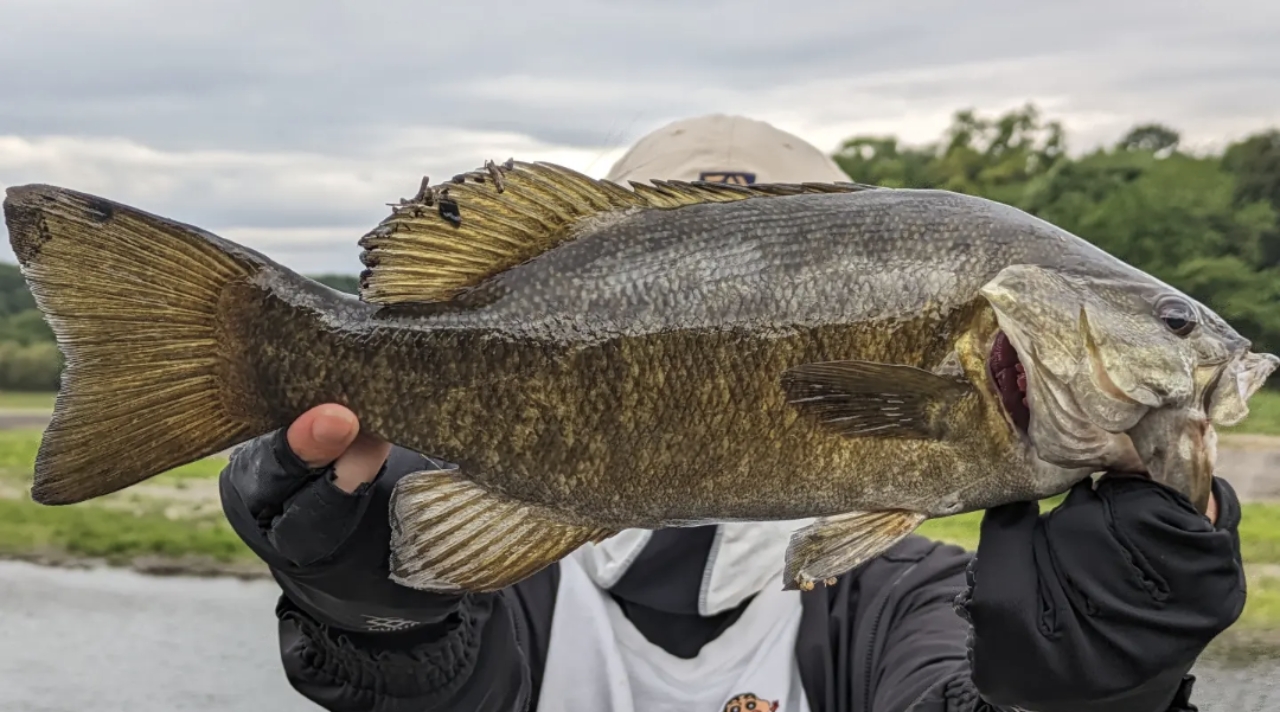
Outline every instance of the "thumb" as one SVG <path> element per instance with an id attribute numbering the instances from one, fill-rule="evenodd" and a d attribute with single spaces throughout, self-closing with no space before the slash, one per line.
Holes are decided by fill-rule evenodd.
<path id="1" fill-rule="evenodd" d="M 323 404 L 304 413 L 291 424 L 286 434 L 288 445 L 297 456 L 311 468 L 318 468 L 332 463 L 348 449 L 359 433 L 359 422 L 354 413 L 339 404 Z"/>

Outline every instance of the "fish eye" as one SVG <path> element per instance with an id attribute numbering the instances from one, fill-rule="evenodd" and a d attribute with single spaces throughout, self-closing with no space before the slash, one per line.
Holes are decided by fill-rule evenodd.
<path id="1" fill-rule="evenodd" d="M 1182 337 L 1189 335 L 1197 325 L 1195 310 L 1187 301 L 1178 297 L 1169 296 L 1163 298 L 1157 302 L 1155 311 L 1156 315 L 1173 334 Z"/>

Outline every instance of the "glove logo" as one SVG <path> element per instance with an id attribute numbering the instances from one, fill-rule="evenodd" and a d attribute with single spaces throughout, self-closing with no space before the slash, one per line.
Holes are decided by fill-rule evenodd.
<path id="1" fill-rule="evenodd" d="M 767 701 L 752 693 L 744 693 L 733 696 L 724 706 L 721 712 L 777 712 L 779 705 L 778 701 Z"/>
<path id="2" fill-rule="evenodd" d="M 366 626 L 369 631 L 376 632 L 393 632 L 417 626 L 419 622 L 397 618 L 369 616 L 364 616 L 366 620 Z"/>

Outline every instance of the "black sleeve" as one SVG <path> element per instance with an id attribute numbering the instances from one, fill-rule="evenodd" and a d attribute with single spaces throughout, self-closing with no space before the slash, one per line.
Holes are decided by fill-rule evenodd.
<path id="1" fill-rule="evenodd" d="M 871 651 L 871 668 L 865 677 L 855 674 L 855 678 L 865 680 L 868 705 L 855 706 L 875 712 L 1014 712 L 1019 708 L 995 703 L 981 695 L 972 675 L 970 652 L 973 638 L 970 626 L 957 611 L 957 601 L 966 599 L 975 557 L 957 547 L 936 543 L 915 565 L 883 582 L 888 590 L 865 590 L 862 597 L 885 595 L 884 607 L 872 606 L 849 617 L 855 625 L 872 625 L 863 635 Z M 1196 712 L 1188 701 L 1195 678 L 1189 676 L 1169 683 L 1165 697 L 1173 699 L 1158 712 Z M 1069 708 L 1084 711 L 1145 708 L 1112 707 L 1110 702 L 1095 700 L 1083 703 L 1071 702 Z M 1016 663 L 1003 678 L 1021 682 L 1019 673 L 1034 674 Z M 1027 706 L 1024 710 L 1058 709 L 1052 706 Z M 1042 690 L 1033 680 L 1027 686 Z M 863 580 L 881 578 L 864 575 Z M 859 615 L 870 620 L 857 621 Z"/>
<path id="2" fill-rule="evenodd" d="M 874 668 L 865 679 L 869 687 L 869 712 L 979 712 L 969 691 L 966 646 L 968 626 L 954 611 L 954 601 L 964 587 L 965 571 L 971 556 L 958 547 L 934 543 L 932 550 L 917 563 L 886 582 L 887 591 L 863 591 L 862 596 L 886 595 L 886 603 L 882 609 L 870 608 L 862 614 L 871 616 L 875 629 L 869 632 L 875 650 L 870 659 Z"/>
<path id="3" fill-rule="evenodd" d="M 1241 511 L 1235 493 L 1225 481 L 1216 479 L 1213 488 L 1219 509 L 1216 526 L 1196 511 L 1185 496 L 1143 477 L 1106 477 L 1094 487 L 1089 479 L 1074 488 L 1062 505 L 1042 517 L 1035 503 L 1008 505 L 985 513 L 979 547 L 966 592 L 958 600 L 957 610 L 972 622 L 971 662 L 974 682 L 986 701 L 1042 712 L 1178 712 L 1195 709 L 1188 700 L 1193 679 L 1187 674 L 1207 645 L 1239 617 L 1245 601 L 1245 582 L 1237 531 Z"/>
<path id="4" fill-rule="evenodd" d="M 223 507 L 230 524 L 251 549 L 267 563 L 284 592 L 277 610 L 283 664 L 289 681 L 301 693 L 327 710 L 349 712 L 372 710 L 398 711 L 509 712 L 523 709 L 531 694 L 530 663 L 518 640 L 529 631 L 527 607 L 515 589 L 498 594 L 457 596 L 432 594 L 397 585 L 388 578 L 390 528 L 387 509 L 395 482 L 408 473 L 441 465 L 411 451 L 395 447 L 377 478 L 348 495 L 334 485 L 332 468 L 309 469 L 292 453 L 281 430 L 238 447 L 220 480 Z"/>

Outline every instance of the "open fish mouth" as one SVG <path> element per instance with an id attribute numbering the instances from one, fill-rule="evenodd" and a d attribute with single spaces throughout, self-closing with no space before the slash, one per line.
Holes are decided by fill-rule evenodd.
<path id="1" fill-rule="evenodd" d="M 1027 398 L 1027 377 L 1022 363 L 1016 350 L 1006 335 L 1002 331 L 997 333 L 988 358 L 988 368 L 996 392 L 999 396 L 1005 412 L 1017 430 L 1025 436 L 1028 432 L 1031 414 Z"/>

